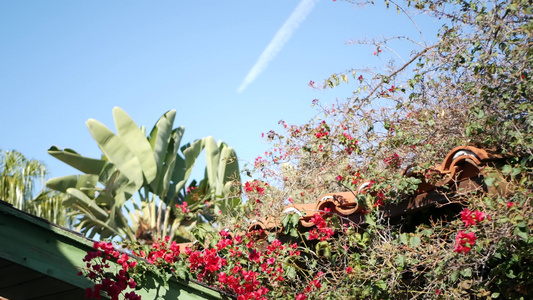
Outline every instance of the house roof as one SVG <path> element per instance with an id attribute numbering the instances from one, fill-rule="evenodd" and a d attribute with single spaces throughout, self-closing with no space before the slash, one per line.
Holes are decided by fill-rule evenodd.
<path id="1" fill-rule="evenodd" d="M 484 175 L 483 170 L 486 165 L 502 160 L 502 155 L 489 149 L 483 149 L 470 146 L 461 146 L 453 149 L 446 155 L 442 162 L 430 168 L 429 172 L 442 179 L 435 183 L 426 180 L 425 175 L 415 171 L 415 167 L 409 166 L 400 173 L 407 177 L 417 177 L 422 181 L 418 186 L 414 194 L 395 204 L 385 204 L 379 208 L 388 218 L 402 215 L 449 201 L 447 197 L 443 195 L 442 190 L 450 191 L 456 195 L 477 191 L 483 191 L 491 193 L 498 192 L 506 192 L 501 190 L 504 185 L 500 185 L 500 190 L 496 190 L 492 187 L 488 188 L 483 182 Z M 318 213 L 329 209 L 329 213 L 344 217 L 357 224 L 363 224 L 365 204 L 360 204 L 357 196 L 368 192 L 372 181 L 365 181 L 354 191 L 329 193 L 321 196 L 314 202 L 306 204 L 297 204 L 286 206 L 282 214 L 293 213 L 299 214 L 299 224 L 305 228 L 310 228 L 315 226 L 311 219 Z M 261 230 L 265 233 L 260 237 L 265 238 L 269 232 L 282 232 L 281 217 L 253 220 L 248 228 L 248 231 Z"/>
<path id="2" fill-rule="evenodd" d="M 0 201 L 0 298 L 5 298 L 13 300 L 26 299 L 85 299 L 85 288 L 92 287 L 94 283 L 77 274 L 84 264 L 83 259 L 88 251 L 95 251 L 92 247 L 94 242 L 86 238 L 80 234 L 14 208 L 4 201 Z M 136 291 L 144 299 L 223 299 L 227 297 L 215 290 L 195 281 L 185 281 L 172 279 L 167 287 L 162 284 L 158 284 L 158 278 L 152 278 L 153 284 Z"/>

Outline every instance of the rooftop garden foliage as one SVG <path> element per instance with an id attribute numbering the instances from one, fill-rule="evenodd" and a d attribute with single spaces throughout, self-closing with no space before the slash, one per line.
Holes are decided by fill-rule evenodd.
<path id="1" fill-rule="evenodd" d="M 533 147 L 533 82 L 531 78 L 533 18 L 531 1 L 525 0 L 481 1 L 430 0 L 426 1 L 386 2 L 387 6 L 402 13 L 424 13 L 440 20 L 443 24 L 435 44 L 416 43 L 410 58 L 371 70 L 350 69 L 333 75 L 322 83 L 310 83 L 314 88 L 325 89 L 348 83 L 355 88 L 353 94 L 343 100 L 328 105 L 314 99 L 321 117 L 302 125 L 291 125 L 281 120 L 282 129 L 263 134 L 273 147 L 245 171 L 254 177 L 243 185 L 247 201 L 218 219 L 218 229 L 226 228 L 216 234 L 199 228 L 194 232 L 198 243 L 182 249 L 172 239 L 164 238 L 150 244 L 128 244 L 135 255 L 146 259 L 138 262 L 113 250 L 106 242 L 95 243 L 95 252 L 87 255 L 87 269 L 81 272 L 95 281 L 96 287 L 88 292 L 88 297 L 98 297 L 103 290 L 113 298 L 135 299 L 135 289 L 142 288 L 143 272 L 153 272 L 165 278 L 195 279 L 242 299 L 531 299 L 533 291 L 532 185 Z M 496 151 L 506 158 L 500 165 L 485 166 L 483 180 L 485 187 L 497 187 L 505 182 L 506 191 L 494 193 L 441 193 L 449 198 L 446 205 L 392 221 L 380 213 L 379 206 L 402 201 L 414 193 L 421 180 L 400 175 L 401 170 L 409 165 L 432 181 L 430 167 L 438 163 L 454 146 L 469 145 Z M 288 203 L 314 203 L 325 193 L 356 191 L 361 182 L 373 181 L 365 200 L 365 224 L 362 228 L 325 210 L 316 213 L 312 220 L 315 225 L 311 231 L 300 230 L 298 214 L 280 214 Z M 266 242 L 258 238 L 265 233 L 247 231 L 250 220 L 282 216 L 283 232 L 266 234 Z M 375 41 L 375 55 L 386 55 L 389 40 Z M 122 267 L 118 270 L 107 270 L 105 260 L 115 257 Z M 182 205 L 173 212 L 180 216 L 192 213 Z"/>

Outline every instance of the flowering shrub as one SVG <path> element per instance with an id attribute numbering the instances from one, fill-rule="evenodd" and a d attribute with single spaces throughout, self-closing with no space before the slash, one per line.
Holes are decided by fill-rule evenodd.
<path id="1" fill-rule="evenodd" d="M 93 248 L 96 250 L 88 253 L 83 260 L 86 264 L 85 272 L 80 271 L 79 275 L 84 275 L 96 283 L 93 289 L 89 288 L 86 289 L 86 298 L 92 298 L 101 299 L 100 293 L 104 292 L 113 300 L 118 300 L 121 293 L 129 288 L 134 289 L 138 284 L 129 276 L 128 271 L 137 265 L 137 260 L 131 260 L 127 254 L 122 254 L 114 248 L 112 243 L 100 242 L 95 242 Z M 117 271 L 116 269 L 112 278 L 105 275 L 109 272 L 110 266 L 109 261 L 112 257 L 117 259 L 117 263 L 122 267 Z M 124 299 L 129 299 L 136 300 L 141 298 L 135 292 L 131 291 L 124 294 Z"/>
<path id="2" fill-rule="evenodd" d="M 86 259 L 98 261 L 99 265 L 88 264 L 84 274 L 96 282 L 95 288 L 88 292 L 89 298 L 105 291 L 113 298 L 126 291 L 130 282 L 142 286 L 142 272 L 156 272 L 181 279 L 192 278 L 242 299 L 531 299 L 533 289 L 533 191 L 533 138 L 531 120 L 533 85 L 531 79 L 531 8 L 527 1 L 507 0 L 490 4 L 475 0 L 458 4 L 452 1 L 407 1 L 412 8 L 445 20 L 435 45 L 423 45 L 402 65 L 389 64 L 392 70 L 383 72 L 358 70 L 333 75 L 322 84 L 310 81 L 311 88 L 332 88 L 353 77 L 357 87 L 349 99 L 327 105 L 315 99 L 321 117 L 302 125 L 290 125 L 283 121 L 281 132 L 269 131 L 264 136 L 273 148 L 258 157 L 247 171 L 251 178 L 244 186 L 247 202 L 218 219 L 218 226 L 229 230 L 213 233 L 196 230 L 197 245 L 181 250 L 176 242 L 167 240 L 138 248 L 130 244 L 134 254 L 146 260 L 132 267 L 129 260 L 105 246 L 110 256 L 91 254 Z M 305 217 L 313 226 L 309 228 L 302 226 L 300 214 L 281 214 L 287 204 L 315 203 L 325 193 L 354 191 L 359 205 L 364 206 L 359 222 L 326 209 Z M 455 176 L 435 171 L 434 164 L 441 161 L 453 146 L 472 145 L 495 150 L 502 158 L 475 169 L 465 169 Z M 385 215 L 387 205 L 407 202 L 424 192 L 439 199 L 435 206 L 396 217 Z M 109 278 L 98 272 L 106 267 L 104 258 L 117 260 L 121 267 Z M 247 228 L 252 219 L 278 224 L 271 232 Z M 387 58 L 387 40 L 376 43 L 376 55 Z M 187 207 L 183 202 L 177 213 L 187 213 Z M 477 187 L 463 191 L 460 184 Z M 479 174 L 468 181 L 468 172 Z"/>

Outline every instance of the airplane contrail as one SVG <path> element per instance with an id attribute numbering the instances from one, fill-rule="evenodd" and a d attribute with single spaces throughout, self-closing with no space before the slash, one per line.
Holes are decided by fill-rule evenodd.
<path id="1" fill-rule="evenodd" d="M 290 38 L 294 32 L 306 18 L 319 0 L 302 0 L 294 10 L 289 17 L 275 35 L 269 44 L 262 53 L 255 64 L 249 72 L 237 90 L 238 94 L 246 89 L 248 85 L 254 81 L 260 73 L 264 71 L 270 63 L 282 49 L 284 45 Z"/>

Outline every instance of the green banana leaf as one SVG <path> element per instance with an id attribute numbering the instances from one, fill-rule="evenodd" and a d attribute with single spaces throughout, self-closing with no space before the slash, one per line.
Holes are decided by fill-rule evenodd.
<path id="1" fill-rule="evenodd" d="M 119 171 L 131 181 L 135 183 L 136 191 L 143 185 L 143 177 L 141 165 L 137 157 L 127 146 L 120 137 L 117 136 L 113 133 L 103 124 L 93 119 L 89 119 L 86 124 L 91 134 L 106 157 L 116 166 Z"/>
<path id="2" fill-rule="evenodd" d="M 64 205 L 70 206 L 75 204 L 83 208 L 92 215 L 99 218 L 105 218 L 109 217 L 108 212 L 103 209 L 93 200 L 88 197 L 82 191 L 75 188 L 68 188 L 66 192 L 72 197 L 64 201 Z"/>
<path id="3" fill-rule="evenodd" d="M 103 160 L 84 157 L 73 150 L 66 148 L 62 150 L 55 146 L 52 146 L 47 152 L 54 157 L 60 160 L 84 173 L 89 174 L 99 174 L 104 167 L 108 161 Z"/>
<path id="4" fill-rule="evenodd" d="M 149 183 L 153 181 L 157 175 L 157 164 L 150 144 L 145 135 L 125 111 L 116 106 L 113 110 L 113 114 L 118 135 L 121 139 L 137 157 L 140 162 L 143 174 L 147 183 Z"/>
<path id="5" fill-rule="evenodd" d="M 92 174 L 86 175 L 71 175 L 62 177 L 52 178 L 46 182 L 46 186 L 51 189 L 66 193 L 68 188 L 74 188 L 78 189 L 84 193 L 88 197 L 92 199 L 95 197 L 95 191 L 98 181 L 98 175 Z"/>
<path id="6" fill-rule="evenodd" d="M 175 110 L 170 110 L 163 115 L 157 122 L 153 128 L 150 134 L 149 140 L 156 162 L 157 166 L 158 174 L 154 180 L 149 184 L 156 195 L 160 193 L 160 181 L 163 180 L 163 176 L 161 172 L 166 155 L 173 129 L 172 128 L 175 116 Z M 182 135 L 185 128 L 181 127 Z"/>
<path id="7" fill-rule="evenodd" d="M 159 193 L 157 194 L 160 199 L 164 199 L 167 204 L 174 199 L 175 195 L 175 191 L 169 193 L 172 177 L 177 159 L 178 155 L 179 146 L 184 132 L 183 127 L 173 129 L 170 139 L 170 143 L 168 145 L 168 149 L 166 154 L 165 161 L 163 167 L 159 173 L 159 176 L 162 176 L 158 189 Z"/>
<path id="8" fill-rule="evenodd" d="M 191 144 L 189 143 L 185 145 L 181 148 L 184 158 L 179 155 L 180 154 L 176 155 L 176 163 L 173 172 L 172 177 L 172 181 L 174 184 L 172 188 L 174 195 L 184 188 L 191 174 L 196 161 L 199 156 L 205 147 L 205 143 L 204 139 L 198 139 Z"/>

